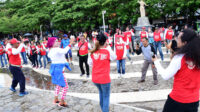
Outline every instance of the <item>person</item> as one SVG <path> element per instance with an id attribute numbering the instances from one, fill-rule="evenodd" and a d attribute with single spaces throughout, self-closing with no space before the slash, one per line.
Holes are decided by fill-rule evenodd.
<path id="1" fill-rule="evenodd" d="M 45 70 L 46 68 L 46 50 L 43 44 L 42 46 L 40 42 L 35 43 L 37 44 L 36 48 L 37 48 L 38 57 L 38 61 L 40 65 L 40 68 L 42 68 L 44 63 L 44 68 Z M 41 58 L 43 58 L 43 63 L 42 65 Z"/>
<path id="2" fill-rule="evenodd" d="M 157 50 L 158 50 L 161 57 L 162 62 L 164 59 L 164 57 L 161 46 L 162 46 L 161 40 L 162 41 L 160 32 L 159 31 L 158 27 L 157 26 L 154 32 L 154 36 L 155 46 L 156 56 L 157 54 Z"/>
<path id="3" fill-rule="evenodd" d="M 119 75 L 118 78 L 124 77 L 122 76 L 125 75 L 125 62 L 127 49 L 126 51 L 126 45 L 122 42 L 122 38 L 118 37 L 116 39 L 117 41 L 115 45 L 115 49 L 114 50 L 117 57 L 117 70 Z"/>
<path id="4" fill-rule="evenodd" d="M 59 105 L 60 106 L 64 107 L 68 107 L 67 103 L 65 101 L 65 97 L 68 90 L 68 84 L 66 79 L 63 74 L 64 67 L 68 68 L 70 71 L 71 69 L 65 58 L 65 54 L 70 50 L 71 45 L 72 45 L 74 40 L 70 40 L 70 42 L 68 46 L 65 46 L 65 48 L 60 48 L 59 49 L 60 45 L 57 39 L 58 38 L 53 37 L 49 37 L 48 40 L 47 47 L 51 49 L 50 50 L 48 56 L 51 60 L 52 61 L 49 72 L 51 75 L 52 79 L 52 83 L 56 85 L 55 94 L 54 103 Z M 62 89 L 62 94 L 61 99 L 59 102 L 58 97 L 60 90 L 61 87 Z"/>
<path id="5" fill-rule="evenodd" d="M 169 44 L 171 42 L 174 35 L 174 30 L 173 32 L 171 24 L 165 32 L 164 36 L 164 40 L 165 39 L 167 44 Z M 168 54 L 168 49 L 166 51 Z"/>
<path id="6" fill-rule="evenodd" d="M 164 80 L 167 80 L 173 77 L 174 77 L 174 81 L 172 90 L 168 97 L 164 106 L 163 112 L 198 112 L 200 89 L 200 43 L 200 38 L 198 38 L 196 32 L 191 29 L 184 29 L 179 35 L 177 39 L 177 46 L 179 49 L 176 53 L 176 54 L 171 61 L 169 65 L 166 69 L 163 68 L 160 63 L 157 59 L 156 57 L 152 59 L 154 62 L 159 74 L 161 75 Z"/>
<path id="7" fill-rule="evenodd" d="M 129 50 L 131 53 L 134 51 L 132 45 L 132 36 L 134 36 L 134 34 L 127 25 L 126 30 L 126 32 L 124 32 L 125 39 L 126 38 L 130 39 L 129 40 L 129 44 L 127 46 L 127 51 L 129 54 Z"/>
<path id="8" fill-rule="evenodd" d="M 11 43 L 12 48 L 8 48 L 9 63 L 10 65 L 9 69 L 11 73 L 13 76 L 12 84 L 11 85 L 10 90 L 14 92 L 16 92 L 16 89 L 15 89 L 18 83 L 19 83 L 20 87 L 20 92 L 19 96 L 23 96 L 28 94 L 29 93 L 25 91 L 25 77 L 21 69 L 21 62 L 20 53 L 22 49 L 24 46 L 23 39 L 22 42 L 19 46 L 19 42 L 16 38 L 12 38 L 14 39 L 10 40 L 10 45 Z"/>
<path id="9" fill-rule="evenodd" d="M 46 51 L 46 58 L 49 64 L 50 62 L 51 64 L 51 61 L 49 57 L 48 58 L 48 53 L 49 49 L 47 47 L 47 40 L 45 36 L 43 39 L 42 45 Z"/>
<path id="10" fill-rule="evenodd" d="M 33 62 L 33 68 L 38 68 L 39 66 L 38 67 L 39 63 L 38 65 L 38 60 L 37 56 L 38 58 L 37 49 L 33 41 L 31 41 L 30 52 L 32 53 L 30 53 L 32 58 L 31 58 Z"/>
<path id="11" fill-rule="evenodd" d="M 26 51 L 24 46 L 21 51 L 21 56 L 23 60 L 23 64 L 27 65 L 28 63 L 26 55 Z"/>
<path id="12" fill-rule="evenodd" d="M 126 47 L 127 53 L 126 51 L 127 54 L 126 55 L 130 62 L 133 63 L 133 62 L 129 54 L 129 46 L 130 48 L 129 43 L 130 43 L 129 38 L 132 38 L 130 36 L 132 35 L 128 36 L 127 36 L 126 32 L 122 32 L 124 33 L 122 35 L 121 32 L 119 30 L 119 35 L 121 35 L 123 36 L 123 40 L 126 45 Z M 128 29 L 128 28 L 127 27 L 127 29 Z M 130 32 L 129 33 L 130 35 Z"/>
<path id="13" fill-rule="evenodd" d="M 87 42 L 84 36 L 85 35 L 80 35 L 80 42 L 74 46 L 76 47 L 74 48 L 78 48 L 79 65 L 81 72 L 81 76 L 80 74 L 81 78 L 85 73 L 85 71 L 83 67 L 83 63 L 85 63 L 86 70 L 87 74 L 87 78 L 89 78 L 89 66 L 87 62 L 88 62 L 88 49 L 91 49 L 91 45 Z"/>
<path id="14" fill-rule="evenodd" d="M 0 55 L 1 65 L 2 69 L 4 67 L 4 63 L 5 63 L 6 68 L 7 66 L 7 60 L 5 54 L 5 47 L 3 46 L 3 42 L 1 42 L 0 45 Z M 4 60 L 4 62 L 2 61 Z"/>
<path id="15" fill-rule="evenodd" d="M 69 39 L 67 34 L 64 34 L 63 37 L 63 39 L 62 39 L 60 47 L 63 48 L 64 48 L 69 45 L 70 41 L 70 39 Z M 66 56 L 65 54 L 68 64 L 69 62 L 69 58 L 70 56 L 71 65 L 72 63 L 72 53 L 71 48 L 66 54 Z"/>
<path id="16" fill-rule="evenodd" d="M 146 37 L 147 39 L 148 37 L 148 32 L 146 32 L 146 27 L 142 27 L 142 31 L 139 32 L 140 38 L 140 46 L 142 46 L 142 39 Z"/>
<path id="17" fill-rule="evenodd" d="M 152 28 L 148 28 L 148 36 L 149 44 L 153 46 L 155 46 L 154 40 L 154 36 L 153 38 L 154 34 L 151 29 Z"/>
<path id="18" fill-rule="evenodd" d="M 99 91 L 100 105 L 102 112 L 109 112 L 109 108 L 110 92 L 110 85 L 111 81 L 110 76 L 110 60 L 115 60 L 116 58 L 116 56 L 114 52 L 112 51 L 110 46 L 106 46 L 106 36 L 102 33 L 100 33 L 97 37 L 97 42 L 95 43 L 95 47 L 91 52 L 91 54 L 88 60 L 88 63 L 91 67 L 92 65 L 92 82 L 95 84 Z"/>
<path id="19" fill-rule="evenodd" d="M 157 71 L 155 66 L 153 62 L 152 61 L 152 55 L 153 57 L 156 53 L 154 47 L 149 44 L 148 41 L 148 37 L 147 39 L 146 37 L 142 39 L 142 42 L 143 44 L 140 48 L 138 44 L 136 47 L 136 54 L 138 55 L 142 53 L 143 53 L 144 57 L 144 63 L 142 69 L 142 75 L 141 80 L 138 81 L 138 83 L 140 83 L 145 82 L 146 74 L 150 63 L 152 67 L 152 68 L 154 83 L 154 85 L 157 85 L 158 84 L 157 75 Z"/>

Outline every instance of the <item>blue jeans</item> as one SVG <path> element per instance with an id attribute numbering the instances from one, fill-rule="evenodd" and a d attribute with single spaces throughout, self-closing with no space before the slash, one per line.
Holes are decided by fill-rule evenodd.
<path id="1" fill-rule="evenodd" d="M 127 56 L 130 61 L 131 59 L 131 58 L 129 54 L 129 49 L 127 49 L 127 55 L 125 56 Z"/>
<path id="2" fill-rule="evenodd" d="M 23 60 L 23 64 L 28 64 L 26 56 L 26 52 L 21 52 L 21 55 Z"/>
<path id="3" fill-rule="evenodd" d="M 157 41 L 157 43 L 155 40 L 155 46 L 156 56 L 157 54 L 157 48 L 159 50 L 159 54 L 160 54 L 162 60 L 164 60 L 163 51 L 162 53 L 161 43 L 162 45 L 161 41 Z"/>
<path id="4" fill-rule="evenodd" d="M 43 66 L 41 60 L 41 58 L 43 58 L 44 68 L 46 68 L 46 55 L 38 55 L 38 60 L 41 68 Z"/>
<path id="5" fill-rule="evenodd" d="M 4 67 L 3 58 L 4 58 L 5 65 L 7 65 L 7 62 L 5 54 L 1 55 L 0 54 L 1 66 Z"/>
<path id="6" fill-rule="evenodd" d="M 109 108 L 110 94 L 110 83 L 104 84 L 100 84 L 94 83 L 98 89 L 99 91 L 100 105 L 102 112 L 109 112 Z"/>
<path id="7" fill-rule="evenodd" d="M 122 60 L 117 60 L 117 70 L 118 70 L 118 72 L 120 74 L 122 73 L 122 74 L 125 74 L 125 59 L 122 59 Z M 122 68 L 122 70 L 121 69 Z M 122 72 L 121 71 L 122 71 Z"/>
<path id="8" fill-rule="evenodd" d="M 48 62 L 51 62 L 50 58 L 48 56 L 48 52 L 46 50 L 46 57 Z"/>

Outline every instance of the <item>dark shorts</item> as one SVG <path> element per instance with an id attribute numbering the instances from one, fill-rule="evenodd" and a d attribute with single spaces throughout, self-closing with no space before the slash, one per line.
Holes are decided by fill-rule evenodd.
<path id="1" fill-rule="evenodd" d="M 66 55 L 65 53 L 65 58 L 68 59 L 68 55 L 71 59 L 72 57 L 72 53 L 71 48 L 67 53 Z"/>
<path id="2" fill-rule="evenodd" d="M 164 107 L 163 112 L 198 112 L 199 100 L 198 102 L 188 103 L 181 103 L 174 100 L 169 96 L 168 97 L 168 98 L 166 102 Z"/>

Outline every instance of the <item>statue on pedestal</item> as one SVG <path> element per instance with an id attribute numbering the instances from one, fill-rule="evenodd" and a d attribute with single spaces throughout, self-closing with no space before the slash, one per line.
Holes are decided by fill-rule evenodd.
<path id="1" fill-rule="evenodd" d="M 145 6 L 149 6 L 142 0 L 139 0 L 138 2 L 140 5 L 140 11 L 141 17 L 145 17 Z"/>

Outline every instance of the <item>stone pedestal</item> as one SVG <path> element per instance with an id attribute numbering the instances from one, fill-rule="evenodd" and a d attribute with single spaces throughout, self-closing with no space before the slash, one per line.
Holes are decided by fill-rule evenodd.
<path id="1" fill-rule="evenodd" d="M 142 27 L 146 27 L 146 30 L 147 32 L 149 27 L 152 28 L 152 24 L 151 26 L 148 18 L 149 17 L 139 17 L 137 22 L 137 26 L 134 27 L 136 32 L 136 37 L 140 37 L 139 34 L 139 33 L 142 29 Z"/>

